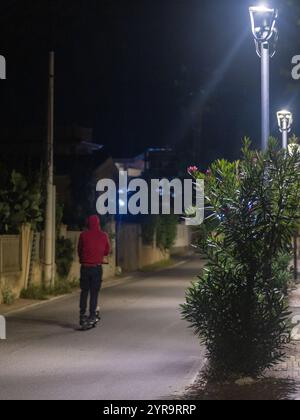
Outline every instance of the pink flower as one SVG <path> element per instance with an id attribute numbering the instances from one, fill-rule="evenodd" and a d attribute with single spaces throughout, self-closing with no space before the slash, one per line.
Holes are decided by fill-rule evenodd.
<path id="1" fill-rule="evenodd" d="M 193 176 L 194 175 L 198 172 L 199 172 L 199 170 L 197 166 L 192 166 L 190 167 L 189 167 L 187 171 L 188 171 L 189 174 Z"/>
<path id="2" fill-rule="evenodd" d="M 210 168 L 206 171 L 206 175 L 209 176 L 213 175 L 212 174 L 212 172 Z"/>

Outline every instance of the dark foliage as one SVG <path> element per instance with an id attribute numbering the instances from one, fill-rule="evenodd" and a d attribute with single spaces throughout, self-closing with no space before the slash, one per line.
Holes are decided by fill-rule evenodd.
<path id="1" fill-rule="evenodd" d="M 66 278 L 68 275 L 70 271 L 73 260 L 73 256 L 74 250 L 72 242 L 70 240 L 63 238 L 58 238 L 56 244 L 56 259 L 57 271 L 58 275 L 62 278 Z"/>

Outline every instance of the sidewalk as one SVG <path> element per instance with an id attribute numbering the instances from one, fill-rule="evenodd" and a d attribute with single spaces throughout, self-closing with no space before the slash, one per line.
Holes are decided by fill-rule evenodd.
<path id="1" fill-rule="evenodd" d="M 285 361 L 281 363 L 275 368 L 270 372 L 270 376 L 276 378 L 283 379 L 294 380 L 300 383 L 300 336 L 298 341 L 293 340 L 288 346 L 287 357 Z M 298 326 L 300 323 L 300 285 L 298 285 L 296 289 L 291 293 L 290 298 L 290 304 L 291 312 L 293 312 L 293 315 L 299 317 Z M 300 326 L 299 327 L 299 331 L 295 332 L 300 335 Z M 300 399 L 300 393 L 299 396 Z"/>
<path id="2" fill-rule="evenodd" d="M 292 343 L 288 345 L 287 356 L 286 360 L 278 365 L 269 372 L 266 376 L 271 378 L 282 379 L 293 380 L 299 382 L 300 387 L 300 342 L 293 341 Z M 300 398 L 300 392 L 299 394 L 299 400 Z"/>

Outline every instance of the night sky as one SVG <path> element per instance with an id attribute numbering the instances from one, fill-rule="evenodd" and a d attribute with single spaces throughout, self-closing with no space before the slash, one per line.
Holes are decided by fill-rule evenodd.
<path id="1" fill-rule="evenodd" d="M 260 141 L 260 68 L 250 30 L 248 8 L 251 2 L 244 0 L 92 0 L 54 1 L 36 0 L 24 1 L 1 1 L 0 53 L 7 58 L 7 81 L 0 81 L 1 129 L 14 126 L 44 125 L 46 120 L 48 50 L 54 48 L 56 52 L 56 125 L 65 125 L 76 123 L 95 128 L 95 141 L 105 145 L 115 157 L 130 157 L 142 152 L 148 147 L 170 146 L 183 150 L 191 147 L 191 133 L 198 132 L 198 155 L 191 163 L 208 162 L 219 157 L 234 158 L 238 156 L 242 137 L 248 134 L 258 146 Z M 277 135 L 274 115 L 277 109 L 289 105 L 296 114 L 299 108 L 297 92 L 300 82 L 292 82 L 292 91 L 287 86 L 293 80 L 283 72 L 291 70 L 290 62 L 293 55 L 300 54 L 300 30 L 288 23 L 294 11 L 287 8 L 281 12 L 279 52 L 272 61 L 272 118 L 273 132 Z"/>

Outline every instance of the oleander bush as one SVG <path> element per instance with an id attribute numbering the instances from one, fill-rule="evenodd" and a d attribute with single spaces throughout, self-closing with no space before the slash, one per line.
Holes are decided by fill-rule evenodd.
<path id="1" fill-rule="evenodd" d="M 214 222 L 215 226 L 213 231 L 208 232 L 206 249 L 208 262 L 203 273 L 187 292 L 186 302 L 182 307 L 183 317 L 188 320 L 195 333 L 206 346 L 211 372 L 221 377 L 258 375 L 281 360 L 284 355 L 283 335 L 289 333 L 289 315 L 287 297 L 287 286 L 292 277 L 289 268 L 291 257 L 292 238 L 298 223 L 300 200 L 300 155 L 296 148 L 291 155 L 279 149 L 275 140 L 271 139 L 268 150 L 262 153 L 251 150 L 250 140 L 245 140 L 241 160 L 233 163 L 222 160 L 216 161 L 205 175 L 195 170 L 195 178 L 205 179 L 206 197 L 206 218 L 208 223 Z"/>

